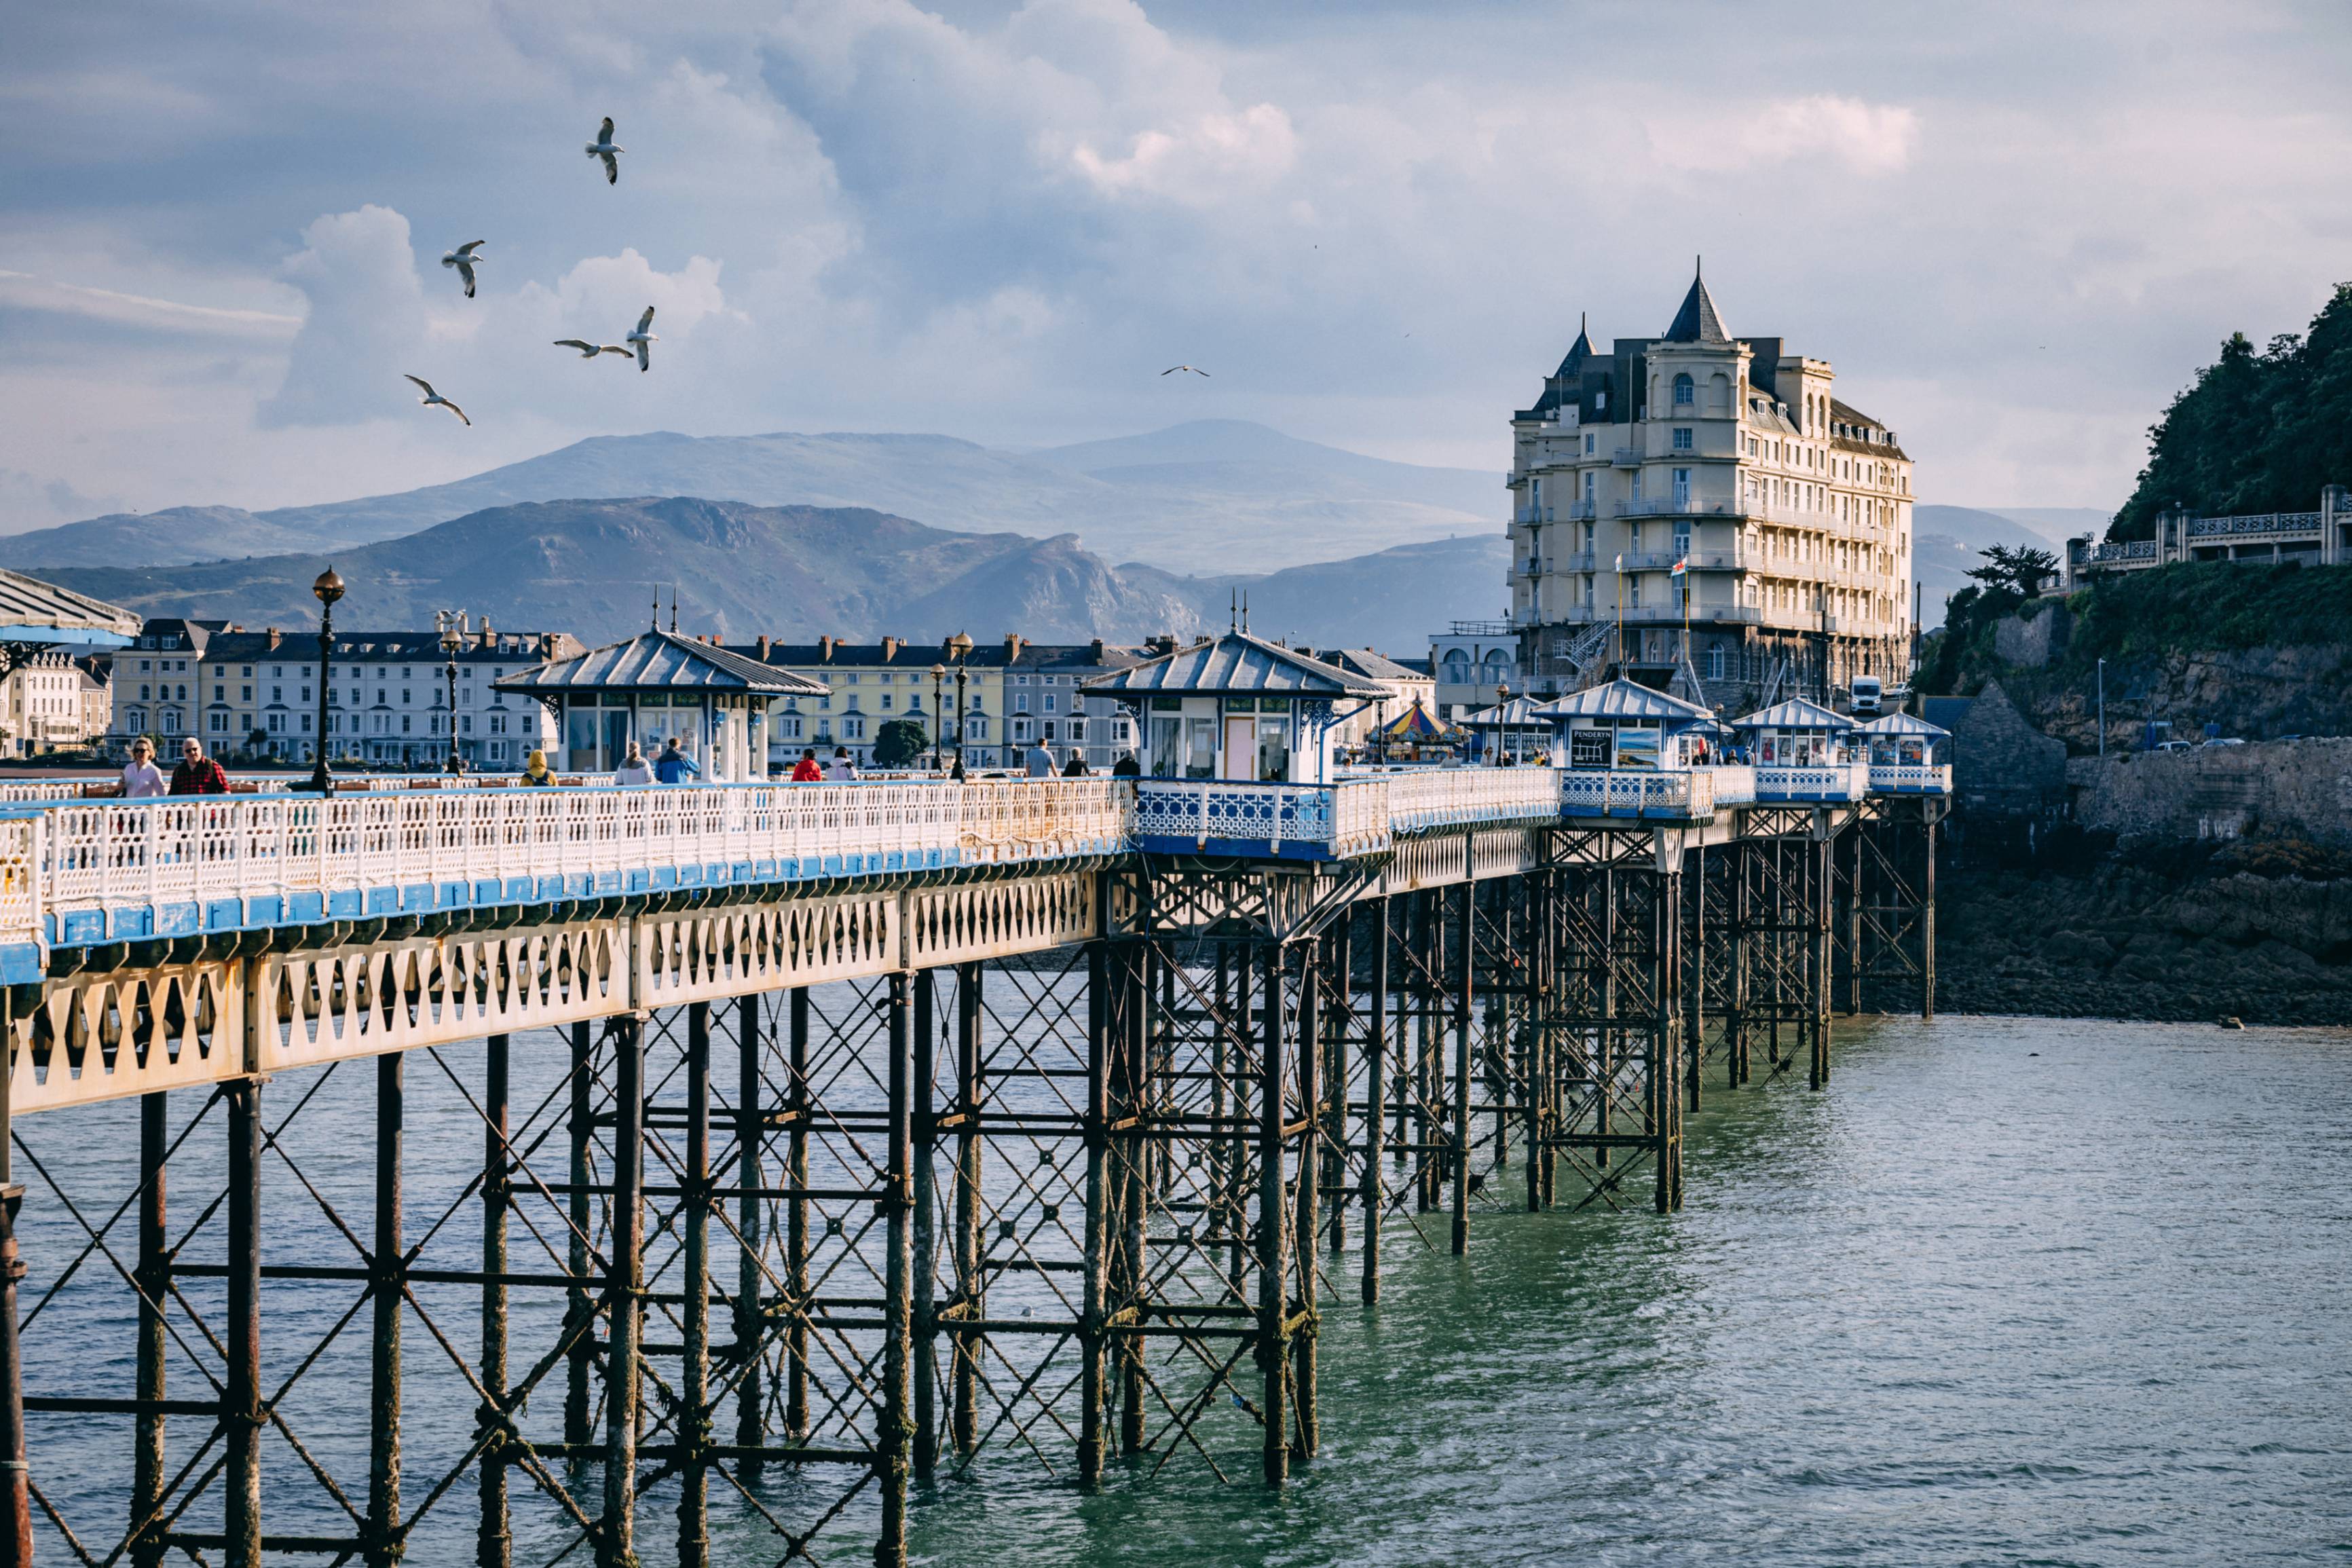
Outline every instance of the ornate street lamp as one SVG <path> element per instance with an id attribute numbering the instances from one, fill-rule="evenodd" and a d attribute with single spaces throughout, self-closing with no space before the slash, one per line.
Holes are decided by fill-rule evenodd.
<path id="1" fill-rule="evenodd" d="M 315 765 L 309 787 L 324 797 L 332 794 L 333 784 L 328 760 L 331 666 L 332 642 L 331 607 L 345 593 L 345 584 L 331 566 L 315 579 L 311 591 L 322 605 L 320 636 L 319 708 L 314 749 Z"/>
<path id="2" fill-rule="evenodd" d="M 942 750 L 945 740 L 944 716 L 941 710 L 942 696 L 942 685 L 946 673 L 945 665 L 935 662 L 929 672 L 933 681 L 933 772 L 940 771 L 942 764 Z"/>
<path id="3" fill-rule="evenodd" d="M 1507 715 L 1506 710 L 1508 700 L 1508 689 L 1507 685 L 1499 683 L 1496 689 L 1497 701 L 1496 718 L 1496 752 L 1495 765 L 1504 765 L 1504 748 L 1507 732 Z"/>
<path id="4" fill-rule="evenodd" d="M 439 632 L 439 643 L 446 657 L 446 670 L 447 702 L 446 725 L 449 744 L 445 771 L 451 776 L 462 774 L 463 765 L 458 747 L 457 717 L 458 668 L 457 655 L 465 645 L 468 616 L 465 611 L 436 611 L 436 626 Z"/>
<path id="5" fill-rule="evenodd" d="M 967 672 L 966 660 L 974 645 L 967 634 L 959 632 L 945 644 L 955 662 L 956 700 L 956 740 L 957 760 L 953 775 L 960 781 L 966 777 L 964 736 L 966 725 L 965 705 Z"/>

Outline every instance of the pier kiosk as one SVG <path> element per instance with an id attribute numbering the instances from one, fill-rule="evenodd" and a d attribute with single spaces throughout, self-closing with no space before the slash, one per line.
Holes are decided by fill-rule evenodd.
<path id="1" fill-rule="evenodd" d="M 1793 698 L 1733 721 L 1730 728 L 1750 752 L 1750 760 L 1759 767 L 1820 766 L 1848 760 L 1848 736 L 1855 728 L 1853 720 L 1803 698 Z"/>
<path id="2" fill-rule="evenodd" d="M 677 634 L 651 630 L 626 640 L 523 670 L 497 682 L 498 688 L 539 698 L 557 705 L 561 752 L 548 761 L 562 771 L 593 773 L 617 769 L 634 739 L 650 761 L 671 738 L 679 738 L 707 784 L 764 781 L 771 710 L 782 699 L 824 697 L 828 688 L 812 679 Z"/>
<path id="3" fill-rule="evenodd" d="M 1112 697 L 1134 711 L 1142 741 L 1141 771 L 1147 778 L 1274 784 L 1323 784 L 1333 776 L 1339 721 L 1394 694 L 1390 688 L 1245 632 L 1233 631 L 1087 682 L 1087 695 Z"/>
<path id="4" fill-rule="evenodd" d="M 1620 677 L 1530 710 L 1531 716 L 1551 727 L 1555 764 L 1575 771 L 1654 771 L 1688 768 L 1705 743 L 1715 717 L 1706 707 Z"/>

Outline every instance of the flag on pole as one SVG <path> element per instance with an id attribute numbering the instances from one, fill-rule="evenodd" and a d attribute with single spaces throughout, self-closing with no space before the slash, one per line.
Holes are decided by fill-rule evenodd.
<path id="1" fill-rule="evenodd" d="M 1614 570 L 1621 574 L 1623 571 L 1623 556 L 1622 552 L 1615 556 Z"/>
<path id="2" fill-rule="evenodd" d="M 1676 559 L 1671 568 L 1670 574 L 1675 577 L 1681 577 L 1686 574 L 1688 566 L 1687 556 Z"/>

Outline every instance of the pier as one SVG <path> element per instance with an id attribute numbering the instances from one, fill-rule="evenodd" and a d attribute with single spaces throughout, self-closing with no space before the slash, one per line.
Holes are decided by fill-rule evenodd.
<path id="1" fill-rule="evenodd" d="M 932 1483 L 981 1484 L 1000 1458 L 1090 1487 L 1114 1468 L 1202 1468 L 1234 1485 L 1276 1483 L 1318 1455 L 1318 1321 L 1378 1298 L 1389 1248 L 1465 1249 L 1485 1215 L 1682 1204 L 1682 1116 L 1705 1095 L 1832 1077 L 1832 1012 L 1932 1008 L 1935 842 L 1949 773 L 1916 758 L 1779 764 L 1402 770 L 1294 784 L 1152 778 L 408 791 L 118 802 L 28 799 L 0 810 L 0 973 L 6 1000 L 9 1218 L 44 1217 L 0 1324 L 16 1502 L 47 1562 L 209 1561 L 710 1563 L 714 1510 L 760 1521 L 762 1561 L 906 1560 L 908 1513 Z M 331 1111 L 366 1134 L 330 1180 L 303 1129 Z M 366 1431 L 310 1425 L 310 1384 L 341 1378 Z M 68 1449 L 116 1466 L 65 1498 L 44 1458 Z M 291 1250 L 271 1239 L 292 1218 L 331 1243 Z"/>

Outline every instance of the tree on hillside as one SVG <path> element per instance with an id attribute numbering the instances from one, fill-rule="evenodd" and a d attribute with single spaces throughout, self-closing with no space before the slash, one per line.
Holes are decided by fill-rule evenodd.
<path id="1" fill-rule="evenodd" d="M 1987 564 L 1968 570 L 1967 575 L 1987 584 L 1990 589 L 2008 589 L 2022 599 L 2038 596 L 2043 584 L 2058 574 L 2058 560 L 2053 552 L 2030 547 L 2013 548 L 1997 543 L 1981 552 Z"/>
<path id="2" fill-rule="evenodd" d="M 873 755 L 875 765 L 887 770 L 908 766 L 928 749 L 929 739 L 922 724 L 918 721 L 900 719 L 883 723 L 877 736 Z"/>
<path id="3" fill-rule="evenodd" d="M 2107 531 L 2111 540 L 2150 539 L 2158 512 L 2178 506 L 2207 516 L 2315 509 L 2324 485 L 2352 482 L 2352 284 L 2339 285 L 2304 334 L 2281 334 L 2261 352 L 2241 332 L 2222 343 L 2220 355 L 2169 406 L 2150 431 L 2149 456 L 2134 491 Z"/>

